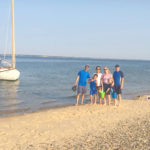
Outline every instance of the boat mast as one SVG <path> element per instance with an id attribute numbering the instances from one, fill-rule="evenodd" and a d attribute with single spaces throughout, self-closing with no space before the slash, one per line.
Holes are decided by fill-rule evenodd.
<path id="1" fill-rule="evenodd" d="M 14 0 L 12 0 L 12 68 L 15 68 L 15 36 L 14 33 L 15 35 L 14 30 Z"/>

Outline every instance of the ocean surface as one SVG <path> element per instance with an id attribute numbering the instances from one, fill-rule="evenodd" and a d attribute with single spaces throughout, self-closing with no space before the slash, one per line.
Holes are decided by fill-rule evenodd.
<path id="1" fill-rule="evenodd" d="M 123 98 L 130 99 L 136 96 L 147 94 L 150 94 L 150 61 L 126 60 L 117 60 L 99 59 L 77 58 L 46 57 L 24 56 L 17 56 L 16 59 L 17 64 L 16 65 L 17 69 L 19 69 L 21 73 L 20 79 L 17 81 L 0 81 L 0 117 L 33 112 L 41 110 L 75 104 L 76 100 L 76 92 L 73 92 L 71 89 L 75 81 L 78 71 L 84 69 L 85 64 L 89 64 L 90 68 L 89 72 L 91 76 L 95 73 L 95 66 L 99 65 L 103 68 L 104 66 L 108 66 L 113 74 L 115 68 L 113 67 L 117 64 L 121 65 L 121 69 L 124 73 L 125 77 L 125 82 L 123 92 Z M 85 103 L 89 103 L 89 84 L 88 89 L 87 95 L 85 99 Z"/>

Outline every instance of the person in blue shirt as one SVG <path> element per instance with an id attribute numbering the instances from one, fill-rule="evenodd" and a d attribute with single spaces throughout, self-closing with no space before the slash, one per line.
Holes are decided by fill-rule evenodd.
<path id="1" fill-rule="evenodd" d="M 74 86 L 77 86 L 78 83 L 77 96 L 76 101 L 76 105 L 80 104 L 79 103 L 79 99 L 81 94 L 81 104 L 83 104 L 84 98 L 86 91 L 87 79 L 90 79 L 90 74 L 88 73 L 89 67 L 89 65 L 86 65 L 84 70 L 79 71 L 75 82 Z"/>
<path id="2" fill-rule="evenodd" d="M 97 92 L 98 94 L 97 89 L 98 82 L 97 81 L 98 76 L 99 75 L 95 74 L 94 75 L 90 81 L 87 83 L 90 83 L 90 100 L 92 105 L 93 103 L 93 95 L 94 97 L 94 102 L 95 100 L 94 104 L 96 104 L 97 98 Z"/>
<path id="3" fill-rule="evenodd" d="M 114 81 L 115 90 L 117 94 L 118 102 L 118 106 L 121 100 L 121 96 L 124 83 L 124 75 L 122 71 L 120 71 L 120 66 L 118 65 L 115 66 L 115 71 L 113 75 Z"/>

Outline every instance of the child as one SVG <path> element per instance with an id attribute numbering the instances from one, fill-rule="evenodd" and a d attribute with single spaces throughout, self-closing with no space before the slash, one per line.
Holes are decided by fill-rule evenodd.
<path id="1" fill-rule="evenodd" d="M 113 78 L 110 78 L 109 81 L 109 87 L 106 92 L 107 93 L 109 93 L 109 91 L 112 95 L 113 101 L 113 103 L 116 107 L 116 97 L 117 99 L 116 95 L 117 96 L 115 91 L 114 82 Z"/>
<path id="2" fill-rule="evenodd" d="M 96 104 L 97 98 L 97 89 L 96 88 L 97 84 L 97 80 L 96 80 L 98 76 L 99 75 L 95 74 L 94 75 L 90 81 L 89 80 L 90 86 L 90 96 L 91 104 L 93 104 L 93 96 L 94 94 L 94 98 L 95 102 L 94 104 Z"/>

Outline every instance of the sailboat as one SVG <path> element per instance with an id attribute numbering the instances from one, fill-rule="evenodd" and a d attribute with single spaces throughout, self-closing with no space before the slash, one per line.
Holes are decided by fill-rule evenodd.
<path id="1" fill-rule="evenodd" d="M 16 69 L 15 56 L 15 37 L 14 33 L 15 35 L 14 30 L 14 0 L 12 0 L 12 55 L 11 53 L 12 58 L 12 62 L 10 63 L 6 60 L 5 59 L 1 60 L 1 61 L 9 63 L 9 64 L 8 66 L 4 66 L 0 67 L 0 80 L 4 80 L 13 81 L 18 79 L 20 75 L 20 74 L 19 70 Z"/>

